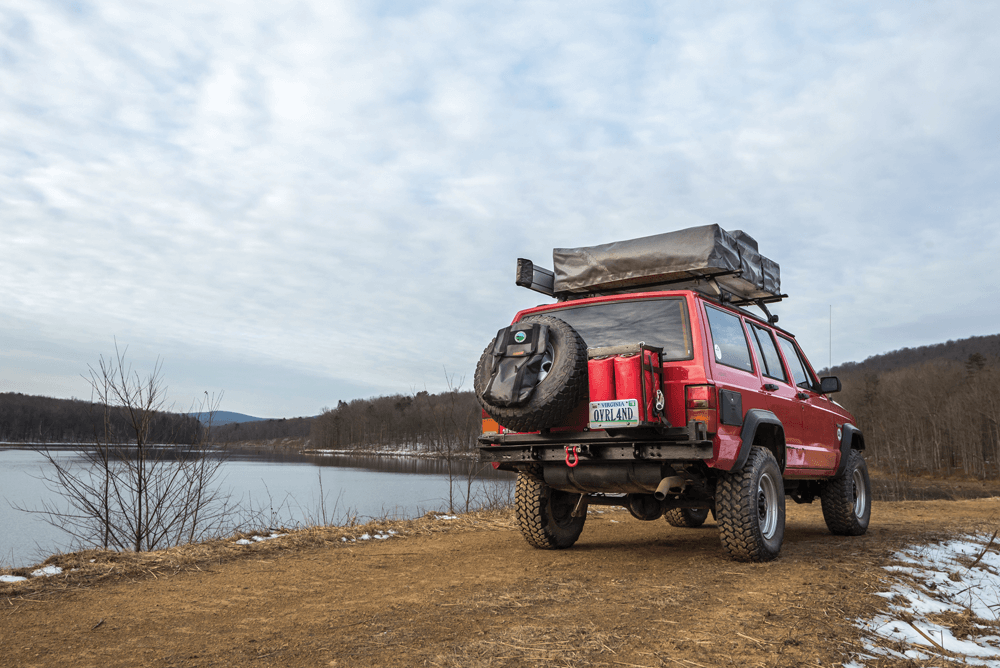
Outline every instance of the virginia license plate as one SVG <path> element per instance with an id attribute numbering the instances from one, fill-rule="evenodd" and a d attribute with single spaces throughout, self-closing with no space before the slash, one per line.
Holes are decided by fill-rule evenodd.
<path id="1" fill-rule="evenodd" d="M 590 429 L 601 429 L 636 426 L 640 424 L 637 398 L 636 399 L 614 400 L 590 402 Z"/>

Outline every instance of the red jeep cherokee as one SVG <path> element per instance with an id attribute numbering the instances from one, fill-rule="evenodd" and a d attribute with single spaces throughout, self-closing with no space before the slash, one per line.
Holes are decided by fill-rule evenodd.
<path id="1" fill-rule="evenodd" d="M 818 378 L 792 334 L 777 327 L 763 303 L 781 298 L 743 300 L 761 306 L 763 317 L 732 304 L 741 301 L 725 290 L 706 290 L 687 281 L 684 289 L 631 292 L 613 288 L 580 295 L 558 294 L 560 301 L 519 312 L 486 349 L 476 370 L 475 388 L 484 409 L 480 459 L 516 473 L 516 516 L 524 537 L 533 546 L 546 549 L 571 547 L 582 532 L 589 505 L 621 505 L 642 521 L 664 517 L 674 527 L 698 527 L 713 513 L 723 546 L 735 560 L 764 561 L 777 557 L 783 540 L 786 496 L 801 504 L 820 499 L 826 524 L 834 534 L 861 535 L 868 527 L 871 508 L 870 478 L 863 458 L 864 440 L 849 412 L 828 397 L 841 389 L 838 378 Z M 538 286 L 539 271 L 543 282 L 553 274 L 521 260 L 518 283 L 552 294 L 551 284 Z"/>

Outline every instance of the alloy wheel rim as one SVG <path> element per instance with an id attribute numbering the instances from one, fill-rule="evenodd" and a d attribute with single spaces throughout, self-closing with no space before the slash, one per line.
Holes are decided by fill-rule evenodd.
<path id="1" fill-rule="evenodd" d="M 770 474 L 764 473 L 758 483 L 756 496 L 757 504 L 757 518 L 762 536 L 766 539 L 771 539 L 776 533 L 778 522 L 778 498 L 776 485 Z"/>
<path id="2" fill-rule="evenodd" d="M 855 469 L 852 475 L 853 499 L 854 499 L 853 510 L 855 516 L 859 518 L 863 517 L 867 503 L 863 474 L 860 469 Z"/>
<path id="3" fill-rule="evenodd" d="M 545 349 L 537 378 L 537 382 L 541 382 L 548 375 L 551 370 L 555 354 L 551 343 L 547 344 Z"/>

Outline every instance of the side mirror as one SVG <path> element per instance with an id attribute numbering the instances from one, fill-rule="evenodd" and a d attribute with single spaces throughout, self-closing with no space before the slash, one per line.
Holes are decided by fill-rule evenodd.
<path id="1" fill-rule="evenodd" d="M 821 378 L 820 389 L 820 393 L 823 395 L 842 391 L 841 383 L 837 377 L 830 376 Z"/>

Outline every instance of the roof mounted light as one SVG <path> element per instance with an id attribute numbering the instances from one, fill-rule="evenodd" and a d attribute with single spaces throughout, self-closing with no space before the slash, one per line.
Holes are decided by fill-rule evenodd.
<path id="1" fill-rule="evenodd" d="M 535 266 L 532 261 L 522 258 L 517 258 L 516 285 L 528 288 L 551 297 L 554 297 L 554 272 L 550 270 Z"/>

